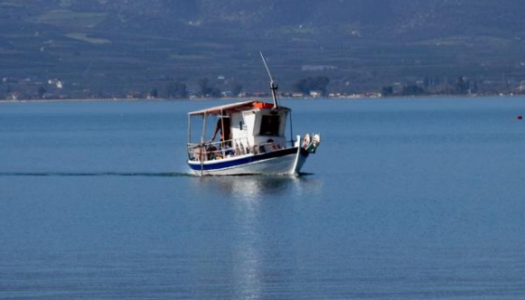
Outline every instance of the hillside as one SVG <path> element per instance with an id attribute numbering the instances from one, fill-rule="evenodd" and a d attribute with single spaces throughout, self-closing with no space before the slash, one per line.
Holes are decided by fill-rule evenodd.
<path id="1" fill-rule="evenodd" d="M 500 3 L 488 0 L 182 0 L 0 0 L 0 76 L 3 80 L 0 89 L 0 99 L 16 90 L 29 94 L 62 94 L 71 97 L 123 97 L 132 92 L 142 96 L 156 89 L 162 95 L 169 84 L 176 81 L 186 83 L 190 91 L 197 90 L 198 79 L 206 77 L 223 91 L 242 85 L 247 91 L 267 91 L 267 78 L 257 52 L 264 51 L 283 90 L 292 90 L 293 83 L 302 77 L 324 75 L 331 79 L 330 90 L 340 92 L 380 91 L 382 87 L 430 82 L 434 85 L 447 85 L 464 76 L 477 83 L 481 90 L 516 89 L 525 78 L 525 58 L 523 53 L 525 33 L 525 5 L 522 1 L 510 0 Z M 62 88 L 55 87 L 56 80 L 63 82 Z"/>

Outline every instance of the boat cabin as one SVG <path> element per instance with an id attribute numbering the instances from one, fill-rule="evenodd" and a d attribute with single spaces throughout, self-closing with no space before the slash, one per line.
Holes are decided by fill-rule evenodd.
<path id="1" fill-rule="evenodd" d="M 201 161 L 214 160 L 245 155 L 255 155 L 285 149 L 287 145 L 286 134 L 287 126 L 287 119 L 291 117 L 291 109 L 284 107 L 274 108 L 274 104 L 256 101 L 248 101 L 215 107 L 189 113 L 188 154 L 190 161 Z M 193 140 L 195 131 L 192 137 L 192 125 L 196 118 L 203 123 L 197 127 L 200 132 L 199 140 Z M 214 136 L 219 137 L 214 140 L 209 140 Z M 224 136 L 225 132 L 230 136 Z"/>

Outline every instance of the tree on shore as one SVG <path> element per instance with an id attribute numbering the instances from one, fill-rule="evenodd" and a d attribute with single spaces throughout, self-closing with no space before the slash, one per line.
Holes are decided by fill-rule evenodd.
<path id="1" fill-rule="evenodd" d="M 217 88 L 213 86 L 210 84 L 210 80 L 207 78 L 202 78 L 198 80 L 199 92 L 199 96 L 202 97 L 210 97 L 217 98 L 221 97 L 221 91 Z"/>
<path id="2" fill-rule="evenodd" d="M 393 95 L 394 94 L 394 90 L 392 86 L 386 86 L 382 88 L 382 92 L 381 93 L 383 97 L 388 97 Z"/>
<path id="3" fill-rule="evenodd" d="M 323 95 L 325 95 L 329 92 L 327 88 L 330 82 L 329 78 L 325 76 L 318 76 L 316 77 L 310 77 L 301 79 L 297 81 L 294 85 L 294 90 L 308 95 L 310 92 L 315 91 L 319 92 Z"/>
<path id="4" fill-rule="evenodd" d="M 42 86 L 41 85 L 38 89 L 37 94 L 38 92 L 38 97 L 41 99 L 43 99 L 45 95 L 45 93 L 48 91 Z"/>
<path id="5" fill-rule="evenodd" d="M 154 98 L 158 98 L 158 90 L 155 88 L 151 90 L 148 95 L 150 96 L 148 97 Z"/>
<path id="6" fill-rule="evenodd" d="M 237 83 L 235 84 L 234 85 L 232 89 L 232 93 L 236 98 L 243 90 L 243 85 Z"/>
<path id="7" fill-rule="evenodd" d="M 458 94 L 467 94 L 469 90 L 469 82 L 465 80 L 466 79 L 462 76 L 458 78 L 454 86 L 455 92 Z"/>
<path id="8" fill-rule="evenodd" d="M 167 98 L 183 99 L 188 97 L 187 87 L 184 83 L 177 81 L 178 82 L 173 82 L 169 83 L 166 89 L 166 92 Z"/>
<path id="9" fill-rule="evenodd" d="M 413 85 L 408 85 L 403 87 L 402 95 L 405 96 L 417 96 L 425 94 L 425 90 L 422 88 L 416 85 L 412 84 Z"/>

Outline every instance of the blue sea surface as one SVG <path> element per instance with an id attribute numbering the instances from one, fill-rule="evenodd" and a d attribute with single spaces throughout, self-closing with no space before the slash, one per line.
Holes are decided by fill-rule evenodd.
<path id="1" fill-rule="evenodd" d="M 303 170 L 306 174 L 298 178 L 281 176 L 190 177 L 186 162 L 187 112 L 229 101 L 134 102 L 40 102 L 0 103 L 0 299 L 120 299 L 525 299 L 525 123 L 515 117 L 525 113 L 525 98 L 510 98 L 428 98 L 357 100 L 284 100 L 282 104 L 293 108 L 294 134 L 322 133 L 322 142 L 317 154 L 309 158 Z"/>

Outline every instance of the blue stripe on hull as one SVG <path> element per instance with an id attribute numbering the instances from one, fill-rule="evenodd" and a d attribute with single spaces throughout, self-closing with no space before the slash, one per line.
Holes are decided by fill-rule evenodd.
<path id="1" fill-rule="evenodd" d="M 295 147 L 263 154 L 233 160 L 222 162 L 215 163 L 215 161 L 211 164 L 208 162 L 201 165 L 200 163 L 194 164 L 189 164 L 190 168 L 195 171 L 211 171 L 231 168 L 235 167 L 249 164 L 269 159 L 277 158 L 289 155 L 295 155 L 298 149 L 299 148 Z M 301 148 L 301 154 L 308 155 L 308 153 L 303 153 Z"/>

